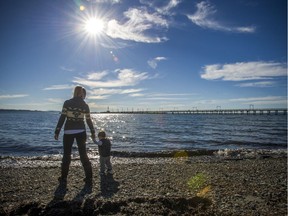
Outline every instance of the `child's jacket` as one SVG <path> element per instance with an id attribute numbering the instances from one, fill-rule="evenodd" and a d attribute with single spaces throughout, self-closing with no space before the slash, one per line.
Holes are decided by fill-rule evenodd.
<path id="1" fill-rule="evenodd" d="M 98 142 L 98 146 L 99 154 L 101 157 L 106 157 L 111 156 L 111 143 L 109 139 L 105 138 L 106 139 L 102 139 Z"/>

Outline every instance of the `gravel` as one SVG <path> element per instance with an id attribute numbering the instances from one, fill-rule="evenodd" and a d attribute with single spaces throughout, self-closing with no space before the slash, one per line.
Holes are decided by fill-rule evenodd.
<path id="1" fill-rule="evenodd" d="M 196 160 L 191 157 L 181 159 L 165 158 L 121 158 L 112 160 L 115 175 L 107 175 L 100 177 L 98 173 L 98 164 L 93 160 L 93 185 L 83 183 L 84 171 L 77 160 L 71 163 L 67 184 L 57 182 L 60 174 L 60 165 L 49 166 L 17 167 L 0 167 L 1 172 L 0 183 L 0 215 L 262 215 L 287 215 L 287 157 L 282 157 L 277 158 L 269 157 L 233 160 Z"/>

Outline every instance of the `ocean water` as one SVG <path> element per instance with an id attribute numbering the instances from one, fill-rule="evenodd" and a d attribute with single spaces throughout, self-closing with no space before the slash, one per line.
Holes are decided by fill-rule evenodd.
<path id="1" fill-rule="evenodd" d="M 131 152 L 146 153 L 157 152 L 207 150 L 235 150 L 239 149 L 278 150 L 283 150 L 287 149 L 287 116 L 282 114 L 276 115 L 220 115 L 204 114 L 202 115 L 176 114 L 91 114 L 96 131 L 105 130 L 113 145 L 112 150 L 115 152 Z M 62 154 L 62 142 L 63 128 L 61 132 L 59 141 L 54 141 L 54 130 L 59 117 L 59 112 L 17 111 L 0 111 L 0 157 L 25 157 L 30 156 L 46 157 L 60 155 Z M 98 150 L 96 146 L 89 137 L 87 141 L 87 147 L 90 156 L 97 155 Z M 73 154 L 77 155 L 77 146 L 75 142 L 73 149 Z M 87 133 L 90 138 L 90 132 L 87 127 Z"/>

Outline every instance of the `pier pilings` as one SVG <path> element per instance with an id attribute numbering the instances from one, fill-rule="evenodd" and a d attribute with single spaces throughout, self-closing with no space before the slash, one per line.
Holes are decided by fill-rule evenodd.
<path id="1" fill-rule="evenodd" d="M 109 113 L 114 114 L 112 113 L 125 114 L 191 114 L 196 115 L 203 114 L 212 115 L 210 114 L 219 115 L 281 115 L 287 115 L 287 109 L 283 108 L 274 108 L 270 109 L 210 109 L 204 110 L 206 109 L 200 110 L 196 109 L 192 110 L 169 110 L 149 111 L 122 111 L 112 112 L 114 111 L 101 112 L 104 113 Z"/>

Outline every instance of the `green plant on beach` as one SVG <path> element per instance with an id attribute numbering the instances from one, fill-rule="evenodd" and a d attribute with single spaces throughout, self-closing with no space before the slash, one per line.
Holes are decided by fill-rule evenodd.
<path id="1" fill-rule="evenodd" d="M 207 176 L 203 173 L 199 173 L 189 179 L 187 183 L 189 188 L 194 192 L 196 192 L 204 188 L 205 185 L 207 181 Z"/>

